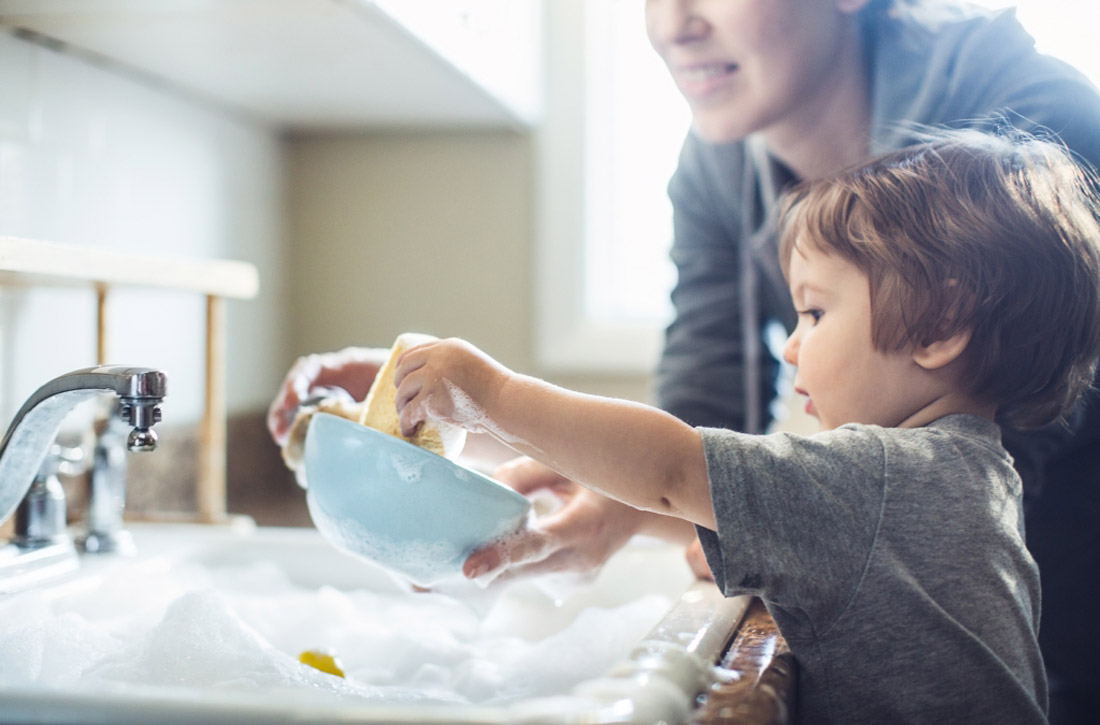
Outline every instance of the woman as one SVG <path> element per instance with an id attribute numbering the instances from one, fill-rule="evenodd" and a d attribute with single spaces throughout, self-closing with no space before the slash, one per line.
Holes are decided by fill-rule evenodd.
<path id="1" fill-rule="evenodd" d="M 793 182 L 832 174 L 875 153 L 906 145 L 913 124 L 983 125 L 1009 122 L 1031 131 L 1047 127 L 1082 157 L 1100 166 L 1100 94 L 1083 76 L 1059 61 L 1040 55 L 1010 12 L 990 13 L 966 5 L 882 0 L 646 0 L 647 34 L 691 107 L 694 122 L 668 190 L 674 206 L 675 313 L 658 372 L 659 404 L 691 424 L 757 431 L 768 425 L 778 359 L 764 345 L 762 331 L 771 320 L 792 328 L 794 311 L 778 266 L 773 204 L 780 190 Z M 1025 482 L 1029 544 L 1043 575 L 1043 622 L 1040 639 L 1051 678 L 1051 722 L 1096 722 L 1100 674 L 1094 653 L 1100 642 L 1095 612 L 1100 606 L 1100 545 L 1095 518 L 1100 510 L 1100 398 L 1094 390 L 1067 426 L 1026 433 L 1004 430 L 1004 439 Z M 531 461 L 520 458 L 495 474 L 524 493 L 546 488 L 559 493 L 564 506 L 508 548 L 478 551 L 465 563 L 468 576 L 501 569 L 510 577 L 554 570 L 596 568 L 637 531 L 687 540 L 694 533 L 677 522 L 637 511 L 578 487 Z M 272 429 L 278 438 L 288 412 L 314 383 L 363 388 L 375 373 L 369 355 L 354 362 L 346 355 L 300 364 L 288 379 L 288 391 L 272 405 Z"/>

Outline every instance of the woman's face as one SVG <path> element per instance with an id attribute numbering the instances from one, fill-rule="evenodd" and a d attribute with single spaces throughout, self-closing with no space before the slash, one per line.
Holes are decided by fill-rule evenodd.
<path id="1" fill-rule="evenodd" d="M 696 132 L 710 143 L 738 141 L 750 134 L 785 125 L 792 128 L 804 127 L 829 99 L 841 68 L 851 73 L 852 44 L 856 43 L 855 14 L 867 0 L 646 0 L 646 22 L 650 42 L 667 65 L 677 85 L 691 107 Z"/>

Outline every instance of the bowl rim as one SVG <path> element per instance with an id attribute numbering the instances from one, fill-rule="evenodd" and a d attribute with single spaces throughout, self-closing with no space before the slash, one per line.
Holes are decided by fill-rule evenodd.
<path id="1" fill-rule="evenodd" d="M 503 490 L 504 495 L 526 503 L 529 508 L 532 504 L 531 500 L 511 487 L 495 479 L 488 475 L 390 434 L 337 415 L 318 411 L 313 416 L 309 423 L 306 434 L 307 439 L 312 433 L 316 420 L 327 419 L 338 421 L 337 425 L 345 426 L 352 434 L 382 441 L 387 445 L 396 444 L 399 450 L 423 457 L 436 463 L 442 462 L 465 475 L 470 475 Z M 302 463 L 305 465 L 305 456 Z"/>

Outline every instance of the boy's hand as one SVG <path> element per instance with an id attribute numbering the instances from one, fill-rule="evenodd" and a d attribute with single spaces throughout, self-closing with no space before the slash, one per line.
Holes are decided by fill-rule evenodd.
<path id="1" fill-rule="evenodd" d="M 396 401 L 403 435 L 412 436 L 420 423 L 430 418 L 462 427 L 469 431 L 494 433 L 499 432 L 491 417 L 490 395 L 502 382 L 508 371 L 487 355 L 463 340 L 452 338 L 425 343 L 409 349 L 400 357 L 395 371 Z"/>

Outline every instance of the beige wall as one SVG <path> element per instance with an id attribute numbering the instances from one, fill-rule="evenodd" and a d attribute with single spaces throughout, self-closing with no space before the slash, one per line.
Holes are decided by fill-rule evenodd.
<path id="1" fill-rule="evenodd" d="M 506 131 L 351 134 L 294 136 L 287 141 L 288 210 L 291 241 L 291 347 L 295 355 L 353 345 L 389 346 L 396 334 L 409 330 L 465 337 L 514 369 L 540 375 L 532 354 L 533 142 L 529 136 Z M 644 377 L 573 377 L 554 377 L 555 382 L 590 392 L 646 400 L 650 381 Z"/>

